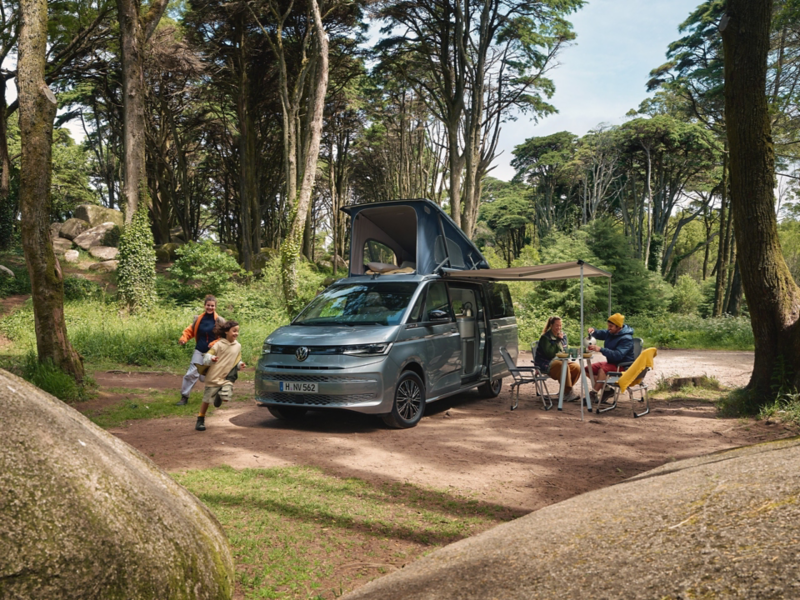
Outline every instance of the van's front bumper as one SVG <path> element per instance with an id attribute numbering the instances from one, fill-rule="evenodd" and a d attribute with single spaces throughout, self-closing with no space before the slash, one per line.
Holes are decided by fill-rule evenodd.
<path id="1" fill-rule="evenodd" d="M 267 355 L 259 361 L 255 376 L 255 387 L 256 401 L 263 405 L 304 407 L 309 409 L 320 408 L 337 408 L 372 414 L 383 414 L 391 411 L 394 394 L 393 386 L 397 378 L 395 363 L 386 357 L 370 357 L 366 358 L 313 356 L 300 366 L 293 356 L 277 355 Z M 280 382 L 317 383 L 317 393 L 281 392 Z"/>

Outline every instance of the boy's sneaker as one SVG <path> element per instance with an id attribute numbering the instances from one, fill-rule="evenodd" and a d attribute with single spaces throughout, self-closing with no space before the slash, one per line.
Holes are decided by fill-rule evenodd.
<path id="1" fill-rule="evenodd" d="M 198 416 L 195 428 L 198 431 L 205 431 L 206 429 L 204 421 L 205 417 L 201 416 Z"/>
<path id="2" fill-rule="evenodd" d="M 216 409 L 220 407 L 222 403 L 222 399 L 219 393 L 217 393 L 214 398 L 213 405 Z"/>
<path id="3" fill-rule="evenodd" d="M 606 388 L 603 393 L 601 401 L 602 404 L 612 404 L 611 400 L 615 394 L 615 390 L 611 388 Z"/>
<path id="4" fill-rule="evenodd" d="M 564 402 L 576 402 L 578 401 L 580 397 L 574 390 L 570 390 L 569 394 L 564 398 Z"/>
<path id="5" fill-rule="evenodd" d="M 182 406 L 187 404 L 188 402 L 188 396 L 182 395 L 180 401 L 179 400 L 176 404 L 176 406 Z"/>

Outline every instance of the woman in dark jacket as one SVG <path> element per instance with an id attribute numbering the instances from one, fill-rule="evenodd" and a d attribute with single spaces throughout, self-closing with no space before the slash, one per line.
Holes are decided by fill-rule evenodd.
<path id="1" fill-rule="evenodd" d="M 556 315 L 549 318 L 537 345 L 536 354 L 534 358 L 534 364 L 542 373 L 546 373 L 553 379 L 560 382 L 562 370 L 563 361 L 554 359 L 557 353 L 566 352 L 568 347 L 567 335 L 562 328 L 562 319 Z M 580 397 L 572 390 L 573 384 L 577 381 L 580 374 L 580 366 L 574 362 L 567 362 L 568 371 L 565 380 L 564 401 L 575 401 Z"/>

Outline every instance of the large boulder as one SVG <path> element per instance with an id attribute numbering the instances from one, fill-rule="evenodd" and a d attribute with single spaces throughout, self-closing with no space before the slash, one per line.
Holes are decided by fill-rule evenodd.
<path id="1" fill-rule="evenodd" d="M 181 244 L 185 244 L 187 241 L 182 226 L 175 226 L 170 231 L 170 243 Z"/>
<path id="2" fill-rule="evenodd" d="M 89 598 L 162 599 L 230 599 L 234 583 L 233 561 L 224 532 L 211 511 L 140 452 L 99 428 L 72 408 L 21 379 L 0 369 L 0 534 L 0 597 L 11 599 L 42 598 L 77 599 Z"/>
<path id="3" fill-rule="evenodd" d="M 97 258 L 103 260 L 113 260 L 117 258 L 119 252 L 117 248 L 108 246 L 95 246 L 89 249 L 89 253 L 92 257 Z"/>
<path id="4" fill-rule="evenodd" d="M 119 239 L 119 227 L 115 224 L 111 222 L 105 222 L 84 232 L 73 240 L 76 245 L 87 251 L 91 248 L 97 246 L 116 246 Z"/>
<path id="5" fill-rule="evenodd" d="M 51 223 L 49 227 L 51 239 L 55 240 L 59 238 L 60 230 L 63 224 L 60 222 Z"/>
<path id="6" fill-rule="evenodd" d="M 104 273 L 112 272 L 117 270 L 119 261 L 115 260 L 108 260 L 102 262 L 94 263 L 89 266 L 89 270 Z"/>
<path id="7" fill-rule="evenodd" d="M 55 254 L 62 255 L 68 251 L 72 248 L 73 244 L 70 240 L 63 238 L 57 238 L 52 240 L 52 244 L 54 249 Z"/>
<path id="8" fill-rule="evenodd" d="M 670 463 L 620 484 L 578 496 L 446 547 L 394 573 L 374 581 L 348 595 L 344 599 L 480 600 L 493 598 L 528 600 L 542 598 L 728 598 L 751 599 L 800 597 L 800 501 L 800 439 L 796 438 Z"/>
<path id="9" fill-rule="evenodd" d="M 80 235 L 90 229 L 90 225 L 84 220 L 76 218 L 70 218 L 62 224 L 59 232 L 59 236 L 68 240 L 73 240 Z"/>
<path id="10" fill-rule="evenodd" d="M 123 228 L 124 224 L 124 214 L 120 211 L 96 205 L 88 204 L 83 204 L 75 208 L 74 213 L 76 218 L 81 219 L 89 223 L 90 227 L 95 227 L 103 223 L 110 222 L 116 224 L 119 228 Z"/>

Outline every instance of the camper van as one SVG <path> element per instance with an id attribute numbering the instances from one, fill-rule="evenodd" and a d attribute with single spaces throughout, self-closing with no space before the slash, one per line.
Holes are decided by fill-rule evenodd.
<path id="1" fill-rule="evenodd" d="M 277 329 L 265 340 L 255 379 L 256 401 L 279 419 L 299 419 L 309 410 L 334 408 L 379 415 L 392 428 L 414 427 L 424 415 L 426 404 L 476 387 L 484 397 L 497 397 L 508 370 L 499 350 L 504 346 L 515 361 L 518 353 L 517 326 L 508 286 L 474 277 L 475 272 L 490 267 L 479 251 L 441 208 L 429 200 L 405 200 L 352 206 L 344 209 L 351 217 L 351 249 L 348 277 L 337 281 L 318 295 L 289 325 Z M 472 278 L 458 276 L 471 272 Z"/>

